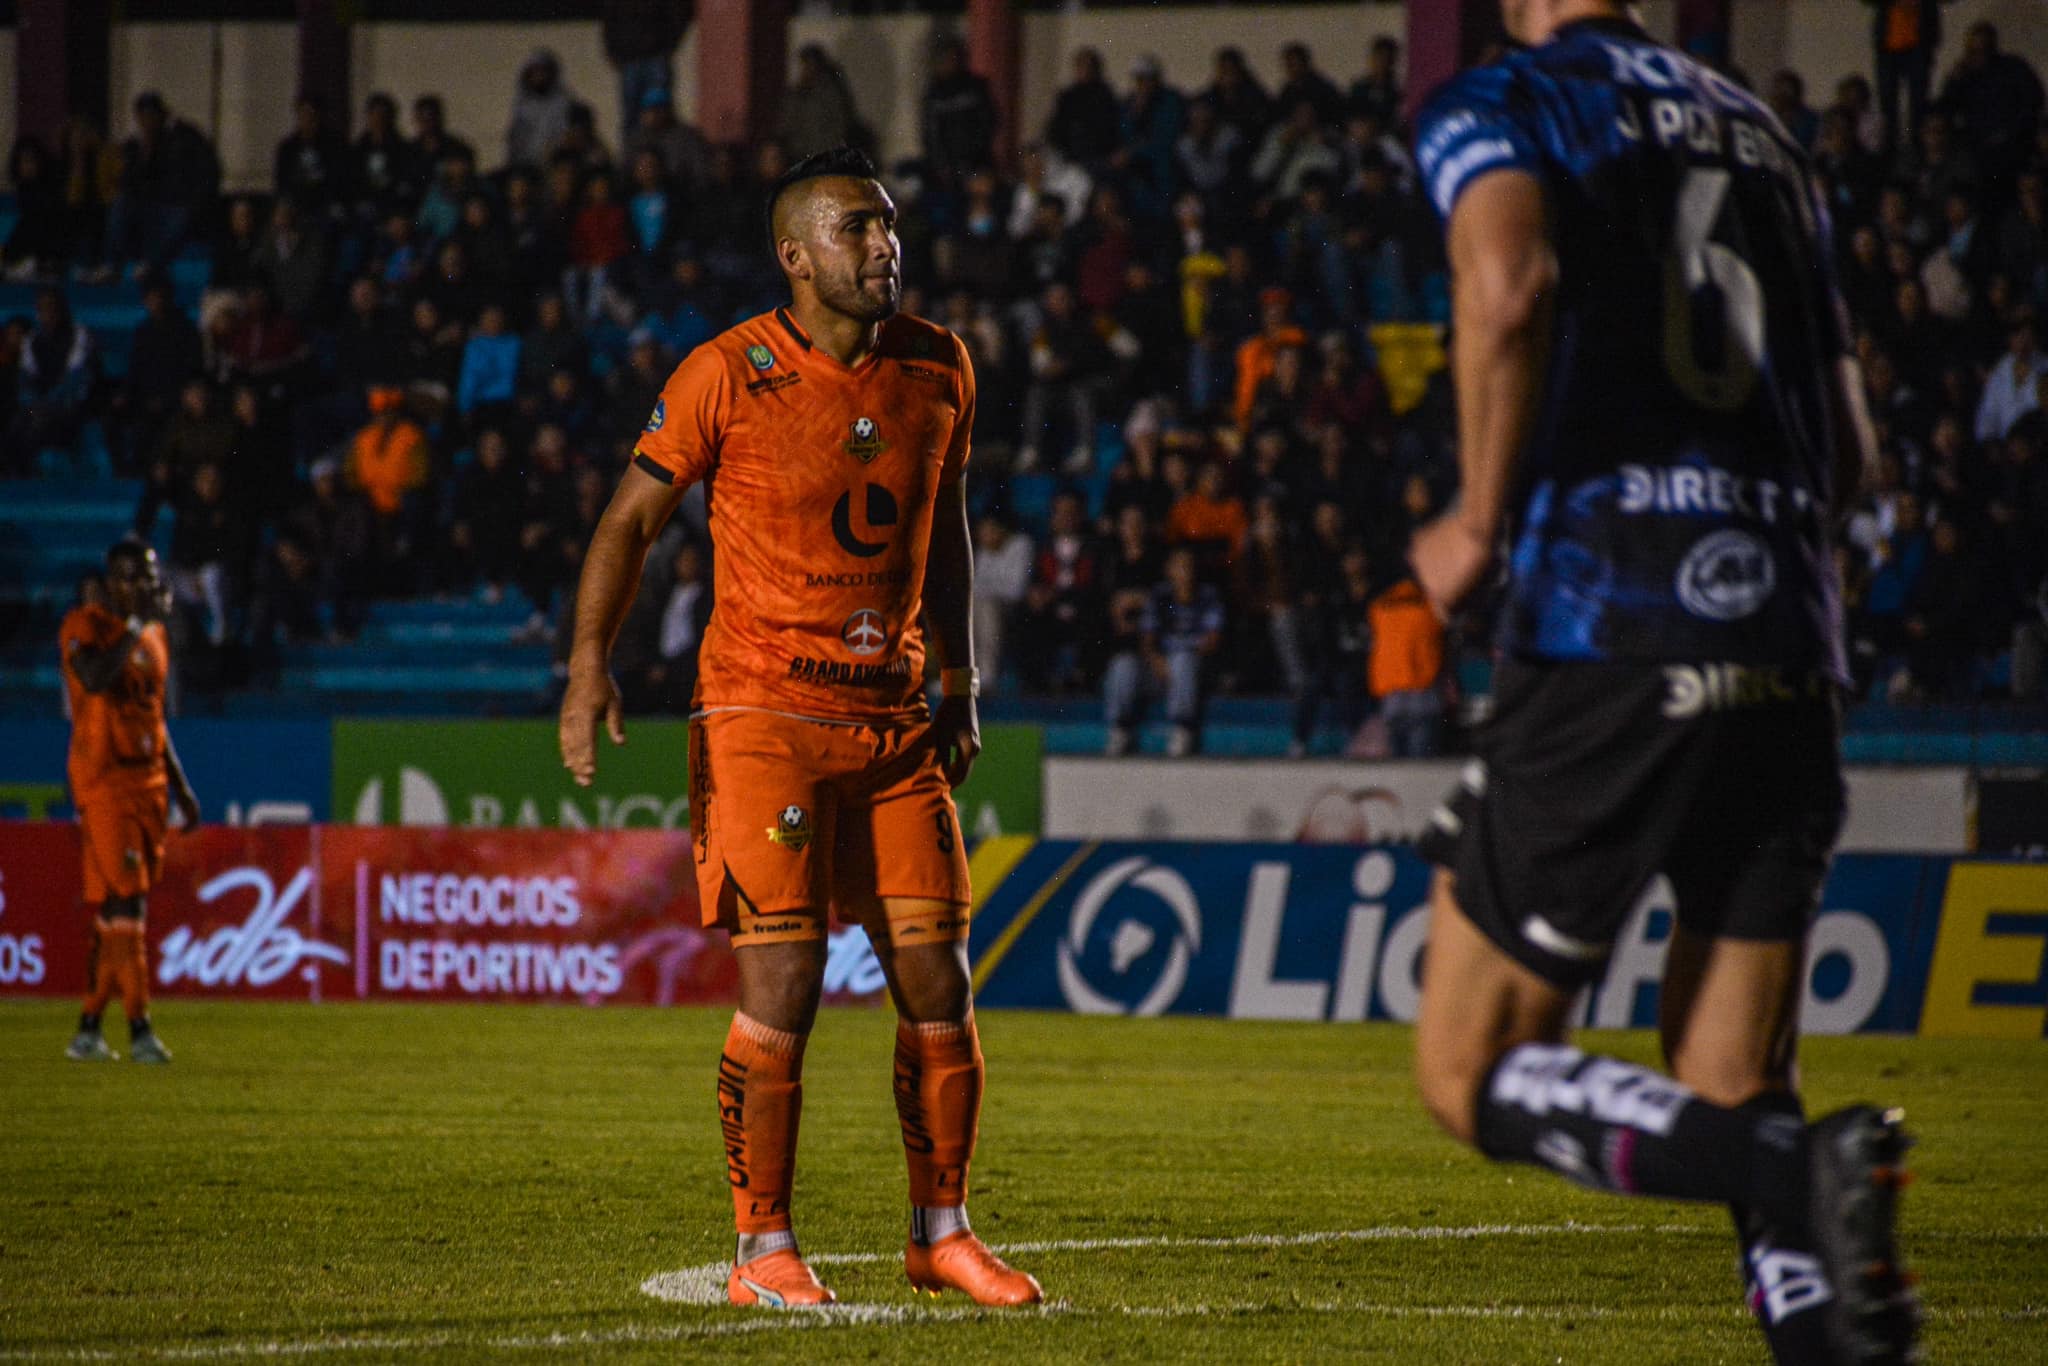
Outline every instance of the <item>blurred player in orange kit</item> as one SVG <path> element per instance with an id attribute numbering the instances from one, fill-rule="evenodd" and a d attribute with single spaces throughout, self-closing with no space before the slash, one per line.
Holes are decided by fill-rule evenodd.
<path id="1" fill-rule="evenodd" d="M 980 1304 L 1023 1305 L 1043 1298 L 1036 1280 L 1005 1265 L 969 1229 L 965 1204 L 984 1076 L 966 958 L 970 895 L 964 844 L 950 789 L 964 780 L 980 749 L 970 631 L 972 564 L 964 481 L 976 395 L 967 351 L 945 328 L 897 312 L 901 283 L 894 205 L 865 156 L 843 147 L 804 159 L 776 181 L 767 198 L 772 245 L 793 300 L 696 347 L 670 377 L 593 538 L 584 567 L 559 738 L 564 765 L 582 785 L 595 775 L 597 726 L 624 744 L 621 698 L 607 666 L 613 639 L 634 598 L 645 554 L 691 483 L 706 482 L 716 602 L 701 650 L 690 758 L 692 817 L 705 922 L 729 930 L 739 968 L 740 1002 L 719 1062 L 716 1095 L 739 1241 L 727 1291 L 734 1304 L 815 1305 L 834 1300 L 801 1259 L 790 1221 L 804 1049 L 821 996 L 828 913 L 866 928 L 899 1013 L 893 1084 L 911 1182 L 907 1276 L 918 1290 L 958 1289 Z M 932 715 L 923 694 L 927 629 L 941 664 L 942 702 Z"/>
<path id="2" fill-rule="evenodd" d="M 81 828 L 85 901 L 94 908 L 86 1000 L 67 1056 L 84 1062 L 115 1059 L 101 1033 L 101 1014 L 117 991 L 130 1027 L 131 1055 L 136 1062 L 168 1063 L 171 1056 L 151 1027 L 148 1011 L 148 966 L 144 918 L 148 893 L 160 874 L 170 803 L 175 802 L 184 828 L 196 826 L 200 808 L 168 736 L 164 715 L 170 649 L 162 618 L 169 604 L 153 550 L 138 540 L 122 540 L 107 552 L 103 602 L 89 599 L 67 615 L 59 631 L 62 666 L 72 724 L 67 773 Z"/>

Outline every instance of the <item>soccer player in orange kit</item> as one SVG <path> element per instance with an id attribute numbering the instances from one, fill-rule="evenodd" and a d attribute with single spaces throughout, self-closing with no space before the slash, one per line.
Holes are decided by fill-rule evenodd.
<path id="1" fill-rule="evenodd" d="M 139 1063 L 169 1063 L 171 1055 L 156 1036 L 148 1014 L 148 965 L 144 918 L 148 893 L 160 874 L 170 803 L 175 802 L 185 829 L 199 821 L 199 805 L 171 744 L 165 720 L 165 688 L 169 667 L 168 639 L 161 617 L 168 606 L 154 551 L 138 540 L 122 540 L 106 553 L 105 603 L 89 602 L 70 611 L 59 629 L 62 666 L 72 724 L 68 777 L 82 835 L 84 898 L 95 909 L 86 1000 L 66 1056 L 79 1061 L 109 1061 L 116 1057 L 101 1035 L 101 1013 L 118 991 L 130 1029 L 132 1058 Z"/>
<path id="2" fill-rule="evenodd" d="M 963 838 L 951 794 L 980 751 L 970 633 L 972 558 L 964 485 L 976 391 L 967 352 L 946 329 L 897 312 L 901 283 L 894 205 L 864 154 L 843 147 L 804 159 L 772 185 L 768 205 L 773 252 L 791 287 L 792 304 L 747 321 L 691 351 L 670 378 L 588 548 L 558 737 L 565 766 L 582 785 L 595 775 L 597 726 L 623 744 L 622 703 L 607 662 L 648 550 L 690 483 L 706 482 L 716 601 L 701 650 L 690 759 L 692 818 L 705 923 L 729 930 L 739 968 L 740 1002 L 718 1065 L 717 1100 L 739 1240 L 727 1291 L 734 1304 L 817 1305 L 834 1299 L 801 1259 L 790 1221 L 804 1048 L 821 996 L 828 913 L 864 926 L 899 1012 L 893 1084 L 911 1182 L 906 1275 L 918 1290 L 958 1289 L 982 1305 L 1039 1302 L 1039 1283 L 1006 1265 L 969 1230 L 965 1202 L 984 1078 L 966 955 L 970 894 Z M 923 696 L 927 629 L 941 664 L 942 702 L 929 714 Z"/>

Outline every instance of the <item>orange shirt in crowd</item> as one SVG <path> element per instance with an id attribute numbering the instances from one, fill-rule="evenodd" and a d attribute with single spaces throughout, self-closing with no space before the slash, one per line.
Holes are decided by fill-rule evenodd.
<path id="1" fill-rule="evenodd" d="M 918 622 L 936 497 L 962 476 L 969 454 L 976 385 L 966 350 L 950 332 L 923 319 L 900 314 L 882 324 L 876 350 L 852 369 L 816 347 L 785 308 L 749 320 L 694 349 L 673 372 L 637 445 L 635 463 L 677 485 L 706 480 L 717 595 L 699 654 L 697 710 L 752 708 L 812 717 L 872 722 L 899 719 L 922 707 L 925 648 Z"/>
<path id="2" fill-rule="evenodd" d="M 1225 546 L 1228 557 L 1234 560 L 1242 548 L 1248 527 L 1243 503 L 1235 497 L 1212 498 L 1196 490 L 1182 495 L 1169 510 L 1166 528 L 1168 542 L 1220 543 Z"/>
<path id="3" fill-rule="evenodd" d="M 1371 695 L 1382 698 L 1397 692 L 1425 690 L 1436 686 L 1444 661 L 1444 628 L 1415 580 L 1409 577 L 1373 598 L 1368 610 L 1372 636 L 1368 668 Z"/>
<path id="4" fill-rule="evenodd" d="M 392 516 L 400 511 L 406 495 L 423 486 L 429 475 L 428 446 L 424 432 L 409 419 L 401 418 L 388 425 L 373 420 L 356 435 L 351 446 L 347 471 L 351 483 L 363 491 L 379 515 Z"/>
<path id="5" fill-rule="evenodd" d="M 1234 420 L 1240 431 L 1248 428 L 1259 385 L 1274 372 L 1274 354 L 1287 347 L 1305 348 L 1308 341 L 1307 334 L 1298 326 L 1288 324 L 1275 330 L 1254 335 L 1238 346 L 1235 359 L 1236 383 L 1233 407 Z"/>
<path id="6" fill-rule="evenodd" d="M 72 727 L 67 773 L 75 804 L 167 788 L 164 756 L 168 743 L 165 719 L 165 688 L 169 666 L 168 638 L 162 622 L 146 624 L 111 686 L 101 693 L 88 692 L 76 676 L 73 660 L 78 649 L 105 650 L 126 632 L 125 622 L 103 606 L 87 605 L 72 609 L 60 626 L 59 644 Z"/>

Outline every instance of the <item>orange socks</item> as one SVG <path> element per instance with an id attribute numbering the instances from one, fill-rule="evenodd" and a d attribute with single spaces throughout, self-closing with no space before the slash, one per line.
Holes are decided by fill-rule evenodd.
<path id="1" fill-rule="evenodd" d="M 738 1231 L 742 1236 L 787 1230 L 791 1227 L 790 1204 L 801 1103 L 801 1066 L 805 1040 L 802 1036 L 778 1030 L 736 1011 L 720 1061 L 716 1095 Z"/>
<path id="2" fill-rule="evenodd" d="M 108 1002 L 118 993 L 131 1028 L 139 1021 L 147 1021 L 149 1005 L 147 946 L 143 923 L 138 920 L 95 921 L 88 957 L 89 990 L 82 1007 L 84 1014 L 97 1020 Z"/>
<path id="3" fill-rule="evenodd" d="M 141 921 L 132 921 L 127 927 L 126 943 L 116 938 L 109 947 L 120 965 L 118 979 L 125 1016 L 132 1031 L 137 1024 L 147 1021 L 149 1009 L 149 978 L 146 935 Z"/>
<path id="4" fill-rule="evenodd" d="M 985 1066 L 972 1013 L 964 1021 L 916 1023 L 899 1018 L 894 1065 L 894 1091 L 908 1164 L 910 1203 L 921 1208 L 962 1206 L 967 1198 L 968 1170 L 976 1140 Z"/>

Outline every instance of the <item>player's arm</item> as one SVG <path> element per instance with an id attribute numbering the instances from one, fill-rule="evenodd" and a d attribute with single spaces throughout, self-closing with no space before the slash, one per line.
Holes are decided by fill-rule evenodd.
<path id="1" fill-rule="evenodd" d="M 980 750 L 977 706 L 973 687 L 975 665 L 971 629 L 973 582 L 972 546 L 964 474 L 940 485 L 936 495 L 923 598 L 931 642 L 941 667 L 943 697 L 932 723 L 932 738 L 949 785 L 957 787 L 967 776 Z"/>
<path id="2" fill-rule="evenodd" d="M 1874 422 L 1870 413 L 1860 363 L 1853 355 L 1844 355 L 1838 358 L 1829 386 L 1836 431 L 1834 505 L 1838 514 L 1844 514 L 1874 473 L 1878 456 L 1878 442 Z"/>
<path id="3" fill-rule="evenodd" d="M 197 826 L 201 815 L 198 799 L 188 779 L 174 745 L 167 732 L 165 738 L 164 763 L 171 799 L 178 811 L 183 827 L 189 830 Z"/>
<path id="4" fill-rule="evenodd" d="M 643 470 L 637 462 L 627 469 L 594 532 L 585 556 L 576 598 L 574 635 L 568 663 L 569 674 L 559 716 L 558 741 L 563 763 L 579 786 L 589 786 L 596 771 L 596 729 L 601 720 L 615 745 L 625 743 L 621 698 L 608 666 L 612 645 L 637 593 L 646 555 L 680 500 L 684 486 L 666 482 Z"/>
<path id="5" fill-rule="evenodd" d="M 85 691 L 92 694 L 104 693 L 112 686 L 140 638 L 144 623 L 137 617 L 132 616 L 127 619 L 122 634 L 105 646 L 95 647 L 83 641 L 72 641 L 66 663 Z"/>
<path id="6" fill-rule="evenodd" d="M 1460 492 L 1455 504 L 1417 534 L 1410 553 L 1420 584 L 1439 614 L 1447 616 L 1481 580 L 1491 563 L 1506 513 L 1516 462 L 1537 415 L 1549 353 L 1559 269 L 1541 183 L 1528 172 L 1506 169 L 1484 175 L 1462 191 L 1449 221 L 1449 244 L 1453 281 L 1453 375 L 1457 390 Z"/>

